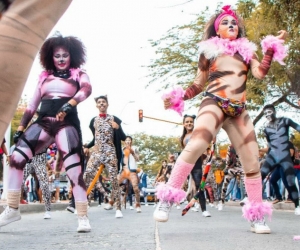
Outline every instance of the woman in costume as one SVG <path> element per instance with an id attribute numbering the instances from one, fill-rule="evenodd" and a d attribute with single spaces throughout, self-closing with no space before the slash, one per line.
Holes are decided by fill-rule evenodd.
<path id="1" fill-rule="evenodd" d="M 123 155 L 124 153 L 123 162 L 123 166 L 121 172 L 118 177 L 119 185 L 126 179 L 131 183 L 133 190 L 135 194 L 136 205 L 136 210 L 139 214 L 141 211 L 140 198 L 139 179 L 137 173 L 137 162 L 139 159 L 139 153 L 137 148 L 133 146 L 132 145 L 132 137 L 130 136 L 126 136 L 125 141 L 125 147 L 123 147 Z M 130 206 L 132 207 L 132 198 Z"/>
<path id="2" fill-rule="evenodd" d="M 194 129 L 194 121 L 196 117 L 195 115 L 184 115 L 183 122 L 183 133 L 180 139 L 180 141 L 182 149 L 184 149 L 191 137 L 193 129 Z M 196 192 L 199 189 L 202 177 L 202 167 L 203 161 L 206 157 L 205 155 L 201 155 L 197 160 L 192 170 L 190 175 L 191 179 L 189 179 L 189 188 L 190 190 L 192 186 L 192 182 L 194 182 L 195 190 Z M 199 190 L 199 201 L 202 212 L 203 217 L 211 217 L 210 213 L 206 210 L 206 202 L 204 190 Z M 198 210 L 198 201 L 192 209 L 192 210 L 197 212 Z M 196 194 L 194 193 L 191 198 Z"/>
<path id="3" fill-rule="evenodd" d="M 46 147 L 55 142 L 71 183 L 75 198 L 79 224 L 77 230 L 79 232 L 89 232 L 91 229 L 87 215 L 87 203 L 86 188 L 82 176 L 83 157 L 80 124 L 77 113 L 76 106 L 90 95 L 92 90 L 88 75 L 79 68 L 85 63 L 85 48 L 81 41 L 72 36 L 64 37 L 59 34 L 46 40 L 43 45 L 40 51 L 40 60 L 41 64 L 45 70 L 42 73 L 32 99 L 26 109 L 23 117 L 17 131 L 14 136 L 19 139 L 13 152 L 8 173 L 8 178 L 7 207 L 0 216 L 0 227 L 21 219 L 19 207 L 19 200 L 23 174 L 23 170 L 27 161 L 37 154 L 41 153 Z M 37 120 L 24 131 L 38 107 L 41 102 L 40 112 Z"/>
<path id="4" fill-rule="evenodd" d="M 258 233 L 270 233 L 270 229 L 265 222 L 265 214 L 271 215 L 272 210 L 270 204 L 262 202 L 262 184 L 258 158 L 258 146 L 253 124 L 245 107 L 246 97 L 246 87 L 247 75 L 250 69 L 253 76 L 262 80 L 268 72 L 272 59 L 281 62 L 286 55 L 286 49 L 282 44 L 287 35 L 286 31 L 279 31 L 278 37 L 268 36 L 262 41 L 264 56 L 260 63 L 255 53 L 256 48 L 255 44 L 247 40 L 244 36 L 244 30 L 241 19 L 229 6 L 225 6 L 220 13 L 213 16 L 207 24 L 202 42 L 199 45 L 200 53 L 197 74 L 193 84 L 184 91 L 182 98 L 174 98 L 174 91 L 164 98 L 164 105 L 166 109 L 178 107 L 184 101 L 192 98 L 203 92 L 204 99 L 201 102 L 192 136 L 177 160 L 168 183 L 157 187 L 157 196 L 161 200 L 154 213 L 154 220 L 167 222 L 171 204 L 179 201 L 185 197 L 185 192 L 181 190 L 181 186 L 193 168 L 195 163 L 222 127 L 226 131 L 239 156 L 245 172 L 245 183 L 249 201 L 243 208 L 243 216 L 251 222 L 251 231 Z M 207 88 L 203 91 L 206 84 Z"/>

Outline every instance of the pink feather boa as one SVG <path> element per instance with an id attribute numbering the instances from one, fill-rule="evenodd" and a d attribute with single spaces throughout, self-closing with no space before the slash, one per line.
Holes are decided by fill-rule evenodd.
<path id="1" fill-rule="evenodd" d="M 167 201 L 173 203 L 178 203 L 182 201 L 186 196 L 186 194 L 182 189 L 178 189 L 173 187 L 169 185 L 164 183 L 159 183 L 156 188 L 156 192 L 157 198 L 163 201 Z"/>
<path id="2" fill-rule="evenodd" d="M 181 88 L 183 87 L 179 86 L 178 87 L 173 89 L 171 92 L 163 94 L 162 99 L 164 100 L 168 98 L 170 98 L 170 101 L 172 104 L 170 108 L 171 109 L 177 112 L 182 116 L 182 114 L 184 110 L 184 102 L 183 98 L 185 91 Z"/>
<path id="3" fill-rule="evenodd" d="M 263 53 L 266 53 L 267 49 L 271 48 L 274 52 L 273 56 L 273 60 L 276 61 L 282 65 L 286 65 L 285 64 L 283 61 L 283 60 L 287 55 L 288 47 L 283 45 L 284 41 L 284 40 L 278 38 L 271 35 L 267 36 L 261 41 L 261 43 Z"/>
<path id="4" fill-rule="evenodd" d="M 217 37 L 213 37 L 209 39 L 204 41 L 203 41 L 198 44 L 199 48 L 199 53 L 201 54 L 203 53 L 207 59 L 214 59 L 224 54 L 232 56 L 237 53 L 239 53 L 247 63 L 249 63 L 253 56 L 253 55 L 257 49 L 256 45 L 248 40 L 247 38 L 241 38 L 230 41 L 229 39 L 224 39 Z"/>
<path id="5" fill-rule="evenodd" d="M 79 77 L 79 74 L 81 70 L 80 68 L 75 68 L 77 69 L 71 68 L 70 70 L 71 76 L 74 81 L 78 81 Z M 39 82 L 44 82 L 47 77 L 53 73 L 46 71 L 42 71 L 40 75 L 39 76 Z"/>
<path id="6" fill-rule="evenodd" d="M 247 201 L 243 207 L 242 209 L 243 213 L 243 217 L 249 221 L 252 221 L 259 220 L 263 219 L 265 215 L 268 215 L 269 219 L 271 219 L 272 211 L 272 204 L 267 202 L 251 202 Z"/>

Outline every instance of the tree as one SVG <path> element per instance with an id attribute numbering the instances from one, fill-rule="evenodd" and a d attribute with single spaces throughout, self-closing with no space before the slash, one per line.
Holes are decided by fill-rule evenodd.
<path id="1" fill-rule="evenodd" d="M 141 168 L 150 176 L 155 177 L 158 172 L 162 164 L 162 161 L 168 158 L 169 153 L 176 153 L 181 151 L 179 137 L 168 137 L 164 136 L 162 137 L 158 136 L 148 135 L 144 133 L 133 134 L 133 144 L 139 148 L 140 156 L 140 160 L 138 164 L 140 168 Z"/>
<path id="2" fill-rule="evenodd" d="M 277 31 L 281 29 L 286 29 L 289 33 L 289 38 L 287 42 L 289 46 L 289 54 L 285 66 L 273 63 L 266 78 L 262 81 L 256 79 L 249 74 L 247 85 L 247 109 L 255 111 L 254 125 L 263 117 L 262 106 L 267 103 L 275 105 L 280 110 L 299 112 L 299 107 L 295 104 L 300 94 L 300 59 L 299 55 L 300 47 L 300 1 L 296 0 L 262 0 L 258 1 L 246 0 L 240 0 L 237 5 L 237 9 L 244 19 L 247 28 L 246 33 L 248 38 L 256 44 L 259 49 L 261 38 L 269 34 L 276 35 Z M 173 85 L 170 81 L 177 85 L 181 85 L 184 89 L 192 83 L 196 74 L 198 57 L 197 48 L 197 44 L 201 39 L 206 21 L 207 21 L 209 8 L 194 17 L 196 19 L 189 24 L 171 28 L 166 35 L 157 41 L 150 41 L 151 45 L 156 51 L 157 58 L 152 61 L 150 65 L 147 66 L 150 72 L 148 76 L 150 79 L 148 86 L 156 82 L 160 82 L 159 89 L 166 89 Z M 190 101 L 191 105 L 197 106 L 202 97 L 200 96 Z M 262 55 L 260 50 L 257 51 L 260 59 Z"/>

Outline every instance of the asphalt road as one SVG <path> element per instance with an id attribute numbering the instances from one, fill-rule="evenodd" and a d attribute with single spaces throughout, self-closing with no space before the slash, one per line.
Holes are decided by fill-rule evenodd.
<path id="1" fill-rule="evenodd" d="M 1 228 L 0 233 L 0 249 L 19 250 L 28 249 L 32 250 L 37 249 L 61 250 L 59 249 L 86 250 L 101 249 L 108 250 L 184 250 L 188 249 L 223 250 L 247 249 L 264 250 L 287 250 L 300 249 L 300 241 L 293 241 L 293 235 L 300 235 L 300 216 L 295 216 L 292 210 L 280 210 L 274 211 L 272 221 L 267 223 L 273 232 L 269 235 L 258 235 L 250 232 L 250 225 L 241 217 L 241 208 L 236 206 L 225 206 L 224 211 L 218 211 L 214 208 L 208 208 L 213 217 L 206 218 L 200 213 L 189 211 L 185 216 L 181 216 L 181 210 L 172 207 L 169 221 L 165 223 L 157 223 L 152 218 L 154 206 L 142 207 L 142 213 L 137 213 L 133 210 L 123 210 L 124 218 L 118 219 L 114 218 L 115 210 L 107 211 L 95 205 L 89 209 L 89 217 L 93 232 L 80 234 L 76 232 L 77 224 L 76 215 L 64 210 L 53 210 L 51 220 L 43 220 L 43 212 L 23 213 L 21 220 Z"/>

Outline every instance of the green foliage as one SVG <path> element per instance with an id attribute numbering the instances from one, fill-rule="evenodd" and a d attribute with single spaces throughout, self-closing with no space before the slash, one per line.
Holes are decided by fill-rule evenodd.
<path id="1" fill-rule="evenodd" d="M 140 156 L 140 160 L 138 164 L 140 168 L 150 176 L 154 177 L 158 172 L 162 164 L 162 160 L 167 160 L 169 153 L 176 153 L 181 151 L 179 137 L 170 137 L 162 136 L 164 137 L 158 136 L 148 135 L 144 133 L 140 133 L 132 135 L 133 139 L 133 145 L 139 148 Z"/>

